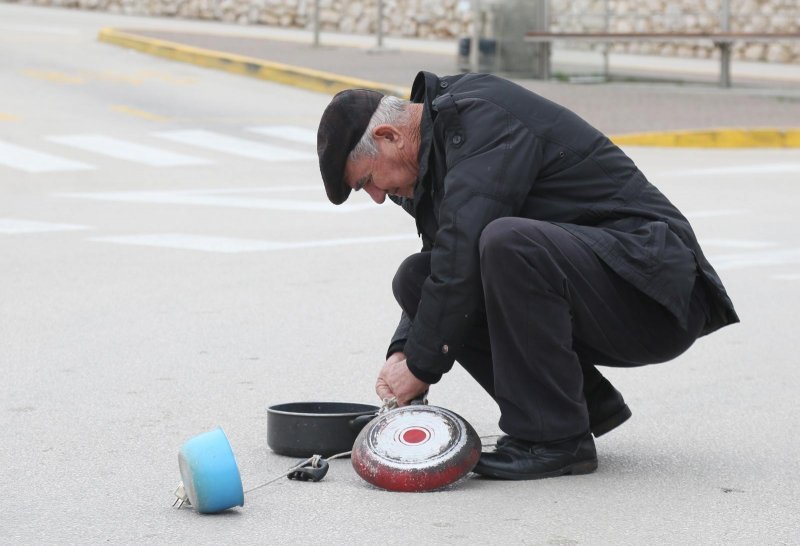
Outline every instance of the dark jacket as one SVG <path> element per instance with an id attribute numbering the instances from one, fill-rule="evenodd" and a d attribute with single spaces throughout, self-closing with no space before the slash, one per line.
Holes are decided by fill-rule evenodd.
<path id="1" fill-rule="evenodd" d="M 458 349 L 480 312 L 481 296 L 478 243 L 482 231 L 492 220 L 502 217 L 522 217 L 557 223 L 588 244 L 605 264 L 647 296 L 662 304 L 685 327 L 691 293 L 697 277 L 706 283 L 709 305 L 705 334 L 739 320 L 719 278 L 703 254 L 688 220 L 645 177 L 632 161 L 604 135 L 569 110 L 515 84 L 491 75 L 471 74 L 439 78 L 431 73 L 419 72 L 412 89 L 412 102 L 423 103 L 418 179 L 413 200 L 393 199 L 415 217 L 424 248 L 431 251 L 431 275 L 425 282 L 414 323 L 403 316 L 389 352 L 403 348 L 411 372 L 427 382 L 435 382 L 454 365 L 453 349 Z"/>

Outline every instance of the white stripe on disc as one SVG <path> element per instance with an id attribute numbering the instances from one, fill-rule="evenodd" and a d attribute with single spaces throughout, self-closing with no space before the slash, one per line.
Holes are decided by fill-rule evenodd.
<path id="1" fill-rule="evenodd" d="M 38 233 L 43 232 L 66 231 L 82 230 L 89 229 L 88 226 L 70 224 L 52 223 L 6 218 L 0 218 L 0 233 L 5 234 Z"/>
<path id="2" fill-rule="evenodd" d="M 92 152 L 116 158 L 158 167 L 171 166 L 206 165 L 214 163 L 208 159 L 180 154 L 134 143 L 99 134 L 77 134 L 75 135 L 51 136 L 46 140 Z"/>
<path id="3" fill-rule="evenodd" d="M 316 159 L 316 154 L 301 152 L 294 150 L 204 130 L 180 130 L 154 133 L 154 136 L 177 142 L 215 151 L 258 160 L 271 162 L 288 161 L 302 161 Z"/>
<path id="4" fill-rule="evenodd" d="M 298 143 L 316 145 L 317 137 L 316 131 L 306 128 L 295 126 L 279 126 L 268 126 L 248 127 L 248 131 L 264 135 Z"/>
<path id="5" fill-rule="evenodd" d="M 33 173 L 66 171 L 89 170 L 94 169 L 93 166 L 61 157 L 37 151 L 12 144 L 0 141 L 0 165 L 4 165 L 15 169 Z"/>

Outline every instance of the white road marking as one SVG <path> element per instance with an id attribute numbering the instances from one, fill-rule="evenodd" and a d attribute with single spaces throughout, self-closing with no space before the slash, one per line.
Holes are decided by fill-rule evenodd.
<path id="1" fill-rule="evenodd" d="M 294 126 L 260 126 L 256 127 L 251 127 L 247 128 L 248 131 L 268 136 L 304 144 L 310 144 L 316 146 L 317 138 L 316 131 L 306 128 Z"/>
<path id="2" fill-rule="evenodd" d="M 0 218 L 0 233 L 5 234 L 39 233 L 44 232 L 69 231 L 82 230 L 91 229 L 87 226 L 71 224 L 49 223 L 34 221 L 9 218 Z"/>
<path id="3" fill-rule="evenodd" d="M 307 192 L 312 191 L 316 193 L 320 193 L 322 189 L 321 181 L 319 184 L 309 185 L 297 185 L 281 186 L 259 187 L 221 188 L 209 189 L 199 189 L 181 190 L 182 192 L 189 193 L 205 194 L 209 193 L 220 194 L 238 194 L 261 193 L 290 193 Z"/>
<path id="4" fill-rule="evenodd" d="M 315 154 L 298 151 L 204 130 L 180 130 L 154 133 L 156 137 L 215 151 L 268 162 L 299 161 L 317 160 Z"/>
<path id="5" fill-rule="evenodd" d="M 79 134 L 75 135 L 47 136 L 47 140 L 95 153 L 142 164 L 160 167 L 201 165 L 207 165 L 215 163 L 207 159 L 175 153 L 152 147 L 142 145 L 99 134 Z"/>
<path id="6" fill-rule="evenodd" d="M 699 241 L 703 247 L 712 247 L 735 248 L 754 249 L 775 247 L 780 245 L 777 242 L 765 241 L 735 240 L 723 239 L 703 239 Z"/>
<path id="7" fill-rule="evenodd" d="M 373 203 L 347 203 L 337 206 L 325 201 L 317 201 L 265 198 L 252 195 L 248 196 L 239 194 L 255 194 L 277 190 L 272 188 L 240 188 L 242 189 L 204 190 L 146 191 L 102 192 L 88 193 L 60 193 L 55 195 L 62 197 L 109 201 L 210 206 L 264 210 L 273 210 L 307 212 L 320 212 L 336 214 L 343 214 L 367 210 L 376 210 L 378 206 Z M 321 192 L 320 184 L 315 189 Z"/>
<path id="8" fill-rule="evenodd" d="M 39 33 L 65 35 L 75 36 L 80 34 L 79 30 L 71 29 L 67 29 L 60 27 L 37 26 L 31 25 L 14 25 L 0 24 L 0 32 L 16 32 L 28 34 L 29 33 Z"/>
<path id="9" fill-rule="evenodd" d="M 96 237 L 88 240 L 95 242 L 103 242 L 130 245 L 144 246 L 223 253 L 262 252 L 267 251 L 315 248 L 414 240 L 418 237 L 409 234 L 399 235 L 346 238 L 299 242 L 278 242 L 253 239 L 246 239 L 174 233 L 122 236 Z"/>
<path id="10" fill-rule="evenodd" d="M 725 216 L 731 216 L 748 214 L 749 211 L 741 209 L 720 209 L 718 210 L 708 210 L 690 211 L 684 213 L 687 218 L 695 219 L 700 218 L 705 218 Z"/>
<path id="11" fill-rule="evenodd" d="M 741 165 L 734 165 L 718 167 L 714 167 L 665 171 L 660 172 L 658 176 L 692 176 L 753 174 L 791 174 L 800 173 L 800 163 L 765 163 L 763 164 Z"/>
<path id="12" fill-rule="evenodd" d="M 17 145 L 3 142 L 0 141 L 0 165 L 4 165 L 19 170 L 32 173 L 87 170 L 95 169 L 91 165 L 22 147 Z"/>
<path id="13" fill-rule="evenodd" d="M 763 252 L 757 252 L 738 254 L 711 256 L 710 261 L 716 270 L 729 270 L 777 265 L 800 264 L 800 249 L 791 249 L 787 250 L 782 250 Z"/>
<path id="14" fill-rule="evenodd" d="M 778 274 L 776 275 L 772 275 L 770 278 L 777 280 L 795 281 L 800 280 L 800 274 Z"/>

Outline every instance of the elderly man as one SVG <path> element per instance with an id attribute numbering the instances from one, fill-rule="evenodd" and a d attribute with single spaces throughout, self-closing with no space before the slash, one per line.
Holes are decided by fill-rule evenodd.
<path id="1" fill-rule="evenodd" d="M 618 391 L 596 370 L 595 365 L 630 367 L 667 361 L 687 350 L 697 338 L 739 320 L 720 280 L 705 257 L 687 220 L 615 144 L 571 111 L 510 82 L 491 75 L 469 74 L 443 78 L 422 71 L 413 83 L 411 103 L 364 89 L 338 93 L 322 115 L 318 133 L 318 156 L 327 196 L 335 205 L 344 202 L 351 191 L 365 191 L 378 204 L 388 197 L 414 217 L 424 247 L 401 263 L 392 286 L 403 313 L 377 381 L 376 391 L 381 398 L 395 396 L 403 404 L 424 392 L 458 361 L 496 401 L 501 413 L 499 425 L 504 432 L 494 452 L 482 454 L 475 472 L 498 479 L 528 479 L 592 472 L 598 465 L 593 439 L 623 423 L 632 414 Z"/>

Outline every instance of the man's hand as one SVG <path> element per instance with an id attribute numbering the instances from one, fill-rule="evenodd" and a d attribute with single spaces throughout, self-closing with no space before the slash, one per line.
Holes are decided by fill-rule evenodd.
<path id="1" fill-rule="evenodd" d="M 399 406 L 407 405 L 412 400 L 427 391 L 429 384 L 417 379 L 408 369 L 404 353 L 398 352 L 391 355 L 384 364 L 378 376 L 376 384 L 376 392 L 381 399 L 396 397 Z"/>

